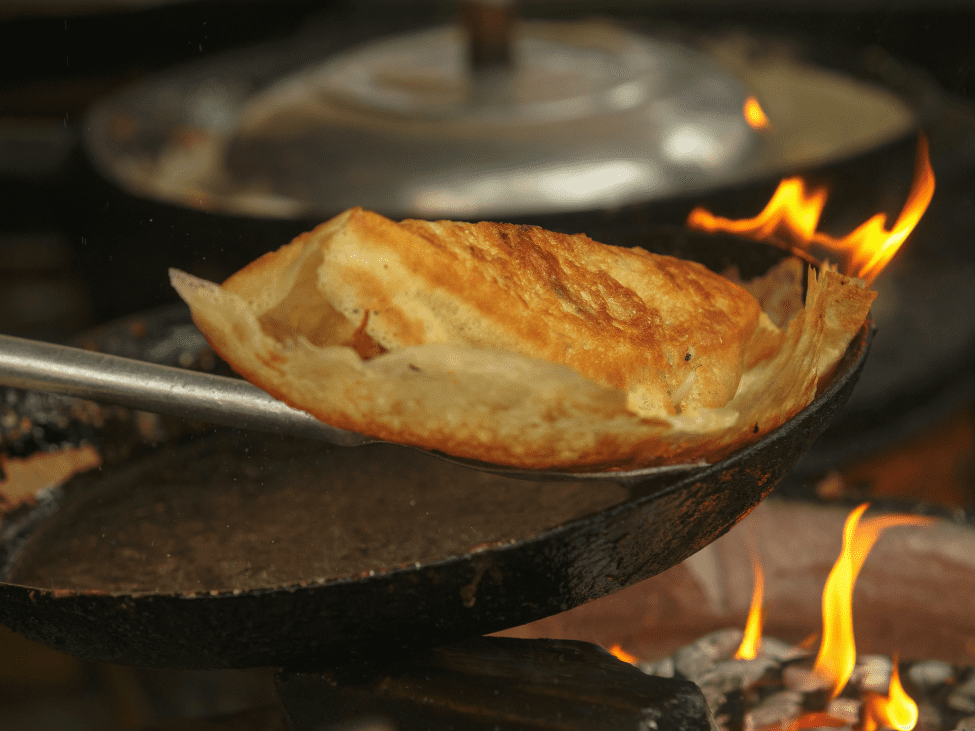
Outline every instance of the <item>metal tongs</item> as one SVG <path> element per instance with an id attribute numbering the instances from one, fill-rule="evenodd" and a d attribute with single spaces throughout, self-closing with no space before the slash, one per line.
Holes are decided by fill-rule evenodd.
<path id="1" fill-rule="evenodd" d="M 377 439 L 331 426 L 302 411 L 292 408 L 244 380 L 157 364 L 66 346 L 0 335 L 0 385 L 61 394 L 217 425 L 321 440 L 337 446 L 351 447 L 382 442 Z M 436 451 L 420 450 L 447 461 L 480 470 L 523 479 L 560 480 L 611 480 L 621 483 L 629 483 L 655 476 L 680 473 L 706 466 L 703 462 L 610 472 L 567 472 L 521 469 L 450 456 Z"/>

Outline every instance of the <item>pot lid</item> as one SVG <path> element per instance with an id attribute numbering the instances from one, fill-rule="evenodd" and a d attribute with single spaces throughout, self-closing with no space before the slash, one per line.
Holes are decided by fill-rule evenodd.
<path id="1" fill-rule="evenodd" d="M 466 42 L 459 28 L 443 27 L 373 43 L 288 76 L 248 102 L 224 151 L 224 172 L 236 185 L 251 186 L 331 211 L 355 205 L 405 215 L 491 217 L 608 206 L 726 180 L 738 166 L 746 162 L 758 139 L 741 114 L 747 93 L 744 85 L 709 59 L 677 45 L 651 40 L 605 24 L 524 23 L 514 40 L 514 65 L 471 74 L 465 61 Z"/>
<path id="2" fill-rule="evenodd" d="M 186 67 L 140 84 L 102 103 L 89 114 L 85 139 L 97 169 L 136 194 L 209 211 L 277 218 L 326 217 L 355 204 L 398 217 L 493 219 L 610 207 L 713 190 L 877 144 L 910 130 L 914 115 L 896 96 L 841 76 L 798 64 L 757 69 L 672 42 L 647 37 L 603 21 L 519 22 L 512 36 L 511 64 L 470 70 L 463 30 L 449 25 L 382 39 L 322 58 L 313 46 L 278 42 Z M 757 131 L 748 125 L 742 109 L 752 93 L 775 115 L 771 129 Z M 832 126 L 843 131 L 843 140 L 822 139 Z"/>

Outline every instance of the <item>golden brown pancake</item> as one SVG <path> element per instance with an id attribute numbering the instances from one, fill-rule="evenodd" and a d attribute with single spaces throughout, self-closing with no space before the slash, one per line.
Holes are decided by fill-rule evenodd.
<path id="1" fill-rule="evenodd" d="M 393 221 L 361 209 L 351 209 L 242 269 L 220 287 L 174 271 L 173 283 L 192 308 L 194 320 L 218 352 L 245 377 L 286 402 L 336 426 L 381 438 L 475 459 L 521 467 L 583 469 L 717 458 L 780 424 L 813 399 L 819 379 L 832 368 L 865 318 L 874 293 L 828 269 L 812 279 L 805 307 L 784 326 L 773 324 L 751 292 L 701 265 L 643 251 L 602 245 L 583 235 L 556 234 L 536 227 L 491 223 Z M 778 268 L 756 291 L 797 286 L 796 262 Z"/>

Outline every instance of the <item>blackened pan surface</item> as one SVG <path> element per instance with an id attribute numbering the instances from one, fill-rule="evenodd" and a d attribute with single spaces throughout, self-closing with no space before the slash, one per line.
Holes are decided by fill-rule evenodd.
<path id="1" fill-rule="evenodd" d="M 159 667 L 210 668 L 319 663 L 440 643 L 514 626 L 576 606 L 663 571 L 718 538 L 767 495 L 848 398 L 864 361 L 869 333 L 864 329 L 853 342 L 831 388 L 792 420 L 734 457 L 688 475 L 624 486 L 609 482 L 531 482 L 472 472 L 406 449 L 380 445 L 350 450 L 223 431 L 163 448 L 76 478 L 2 518 L 0 621 L 28 637 L 93 660 Z M 735 263 L 746 275 L 761 272 L 783 253 L 764 245 L 685 232 L 644 232 L 640 244 L 693 257 L 719 270 Z"/>

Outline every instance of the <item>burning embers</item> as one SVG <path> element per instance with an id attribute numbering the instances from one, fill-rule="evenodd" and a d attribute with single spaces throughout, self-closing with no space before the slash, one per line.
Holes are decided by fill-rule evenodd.
<path id="1" fill-rule="evenodd" d="M 913 184 L 905 204 L 893 227 L 886 229 L 887 215 L 877 213 L 844 237 L 837 238 L 816 230 L 829 193 L 825 188 L 810 188 L 801 177 L 783 179 L 764 210 L 753 218 L 733 220 L 716 216 L 701 207 L 692 210 L 687 222 L 688 227 L 708 231 L 725 231 L 757 240 L 776 238 L 797 247 L 806 249 L 817 244 L 845 258 L 845 273 L 872 282 L 895 254 L 922 217 L 933 196 L 936 181 L 929 160 L 927 140 L 922 136 L 919 141 Z"/>
<path id="2" fill-rule="evenodd" d="M 822 596 L 822 639 L 816 660 L 810 664 L 810 652 L 803 647 L 791 647 L 775 639 L 762 637 L 763 568 L 753 553 L 755 585 L 744 637 L 735 653 L 734 646 L 741 634 L 734 630 L 712 633 L 653 666 L 643 666 L 646 672 L 667 676 L 682 675 L 699 683 L 722 728 L 772 731 L 828 727 L 872 731 L 884 728 L 911 731 L 918 721 L 918 707 L 901 685 L 896 658 L 892 661 L 876 655 L 858 659 L 853 634 L 852 595 L 856 579 L 870 550 L 884 531 L 895 526 L 923 526 L 934 522 L 929 518 L 912 515 L 889 515 L 861 520 L 868 504 L 854 509 L 845 522 L 842 549 L 828 577 Z M 612 649 L 619 658 L 633 662 L 620 648 Z"/>

